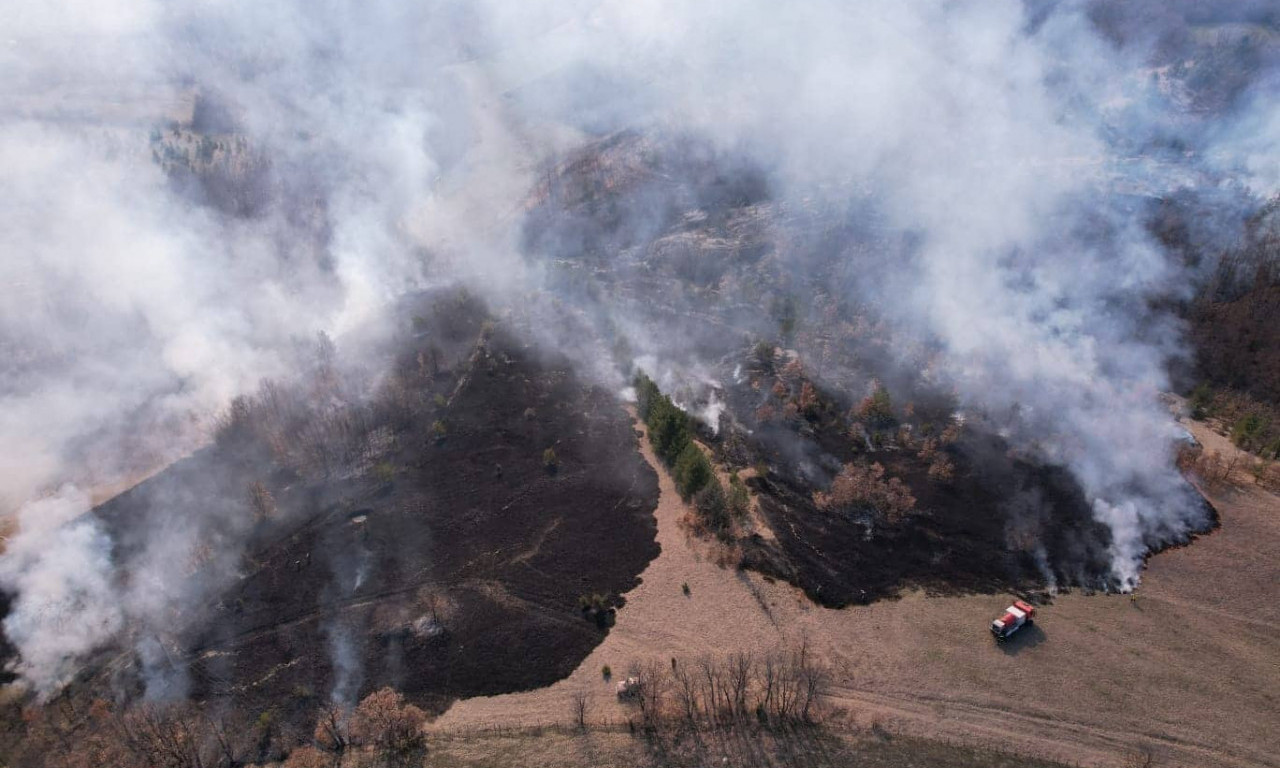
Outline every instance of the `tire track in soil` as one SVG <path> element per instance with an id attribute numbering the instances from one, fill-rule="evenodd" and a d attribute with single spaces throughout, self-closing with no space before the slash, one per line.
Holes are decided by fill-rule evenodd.
<path id="1" fill-rule="evenodd" d="M 1179 764 L 1249 768 L 1261 766 L 1280 766 L 1273 756 L 1252 751 L 1247 757 L 1228 754 L 1204 743 L 1151 732 L 1137 733 L 1108 729 L 1072 720 L 959 701 L 950 698 L 918 694 L 885 693 L 838 686 L 833 689 L 832 699 L 835 704 L 856 704 L 865 710 L 916 721 L 915 725 L 934 724 L 930 730 L 939 727 L 938 706 L 944 709 L 945 717 L 940 724 L 943 736 L 970 737 L 978 730 L 988 735 L 992 744 L 1003 745 L 1019 744 L 1026 754 L 1049 759 L 1080 761 L 1087 751 L 1098 764 L 1110 764 L 1118 754 L 1134 753 L 1136 736 L 1152 748 L 1162 761 L 1177 756 Z M 961 730 L 947 727 L 947 721 L 964 725 Z M 1061 738 L 1064 732 L 1070 735 L 1069 739 Z"/>

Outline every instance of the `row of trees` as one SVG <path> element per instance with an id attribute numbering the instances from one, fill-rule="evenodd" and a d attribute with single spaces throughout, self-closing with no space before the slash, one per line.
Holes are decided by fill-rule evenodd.
<path id="1" fill-rule="evenodd" d="M 778 725 L 815 722 L 820 716 L 833 679 L 830 668 L 819 660 L 806 643 L 797 648 L 781 649 L 763 653 L 741 652 L 718 657 L 707 654 L 694 659 L 650 660 L 632 665 L 629 673 L 641 681 L 634 699 L 643 727 L 652 730 L 674 727 L 713 728 L 754 722 L 763 725 Z"/>
<path id="2" fill-rule="evenodd" d="M 338 473 L 369 474 L 396 441 L 396 435 L 435 417 L 431 436 L 440 442 L 448 431 L 440 416 L 448 401 L 439 393 L 432 395 L 439 366 L 438 353 L 433 349 L 418 353 L 415 360 L 403 359 L 379 386 L 373 397 L 362 397 L 337 369 L 335 344 L 322 333 L 312 349 L 298 364 L 303 371 L 286 384 L 265 379 L 254 393 L 236 397 L 214 423 L 216 446 L 231 455 L 267 456 L 278 465 L 306 478 L 326 478 Z"/>
<path id="3" fill-rule="evenodd" d="M 296 746 L 300 736 L 283 730 L 271 709 L 254 718 L 234 710 L 218 716 L 187 702 L 165 705 L 145 704 L 126 709 L 98 699 L 80 711 L 65 700 L 60 706 L 29 707 L 23 714 L 27 750 L 18 759 L 59 768 L 230 768 L 285 759 L 285 768 L 403 768 L 420 765 L 427 752 L 425 730 L 428 715 L 389 687 L 370 694 L 351 709 L 332 704 L 321 710 L 309 745 Z"/>
<path id="4" fill-rule="evenodd" d="M 391 418 L 392 409 L 383 404 L 352 404 L 336 396 L 315 397 L 300 386 L 285 386 L 269 380 L 263 382 L 255 394 L 237 396 L 215 424 L 215 440 L 218 447 L 232 455 L 253 455 L 262 449 L 278 465 L 304 477 L 320 478 L 330 476 L 341 468 L 374 464 L 390 442 L 398 420 Z"/>
<path id="5" fill-rule="evenodd" d="M 639 416 L 646 423 L 650 441 L 656 454 L 670 469 L 677 490 L 686 501 L 692 500 L 698 513 L 701 526 L 724 539 L 731 536 L 734 521 L 744 516 L 749 506 L 749 492 L 736 473 L 731 476 L 728 491 L 716 475 L 710 460 L 693 439 L 693 426 L 691 418 L 663 393 L 649 377 L 640 371 L 635 378 Z"/>
<path id="6" fill-rule="evenodd" d="M 657 456 L 671 469 L 677 490 L 685 500 L 690 500 L 716 478 L 711 463 L 693 439 L 694 430 L 690 417 L 683 411 L 643 372 L 638 372 L 635 379 L 638 414 L 647 426 L 650 441 Z"/>
<path id="7" fill-rule="evenodd" d="M 355 709 L 349 711 L 337 705 L 330 705 L 320 712 L 313 736 L 313 744 L 295 750 L 284 764 L 284 768 L 340 768 L 345 765 L 368 765 L 368 758 L 372 757 L 375 765 L 387 768 L 407 768 L 420 765 L 427 752 L 426 736 L 423 727 L 429 718 L 423 710 L 405 701 L 404 696 L 387 686 L 366 696 Z"/>

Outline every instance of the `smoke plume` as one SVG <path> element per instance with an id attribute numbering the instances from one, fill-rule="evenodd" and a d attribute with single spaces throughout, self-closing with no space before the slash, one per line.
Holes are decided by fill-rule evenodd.
<path id="1" fill-rule="evenodd" d="M 500 301 L 543 289 L 542 274 L 519 255 L 523 198 L 544 162 L 587 137 L 625 128 L 694 134 L 766 175 L 777 199 L 798 209 L 871 200 L 889 228 L 912 234 L 912 248 L 867 255 L 849 298 L 876 304 L 901 334 L 939 345 L 944 373 L 967 407 L 1014 416 L 1014 443 L 1074 472 L 1112 536 L 1115 582 L 1132 588 L 1146 551 L 1205 524 L 1169 459 L 1175 431 L 1155 396 L 1169 387 L 1167 364 L 1185 353 L 1179 323 L 1158 307 L 1191 291 L 1195 275 L 1167 257 L 1145 231 L 1134 196 L 1161 196 L 1194 185 L 1230 185 L 1246 203 L 1277 193 L 1276 18 L 1264 5 L 1135 3 L 1151 16 L 1109 17 L 1089 4 L 994 1 L 674 3 L 668 0 L 547 2 L 245 2 L 100 3 L 72 14 L 37 4 L 8 9 L 0 135 L 0 180 L 8 203 L 0 224 L 0 282 L 7 290 L 0 312 L 0 503 L 20 524 L 0 561 L 0 585 L 17 596 L 4 628 L 22 656 L 16 669 L 38 691 L 55 690 L 85 657 L 135 622 L 160 624 L 191 592 L 169 592 L 193 547 L 216 529 L 218 573 L 232 576 L 244 532 L 224 519 L 159 525 L 124 573 L 83 489 L 134 477 L 201 443 L 213 414 L 266 377 L 288 377 L 300 339 L 376 332 L 391 301 L 413 289 L 461 279 Z M 1250 65 L 1237 73 L 1224 50 L 1247 50 Z M 152 518 L 180 520 L 181 499 Z M 1219 54 L 1186 65 L 1188 49 Z M 632 328 L 641 350 L 662 346 Z M 331 642 L 340 657 L 350 644 L 336 631 Z M 1229 73 L 1227 96 L 1210 98 Z"/>

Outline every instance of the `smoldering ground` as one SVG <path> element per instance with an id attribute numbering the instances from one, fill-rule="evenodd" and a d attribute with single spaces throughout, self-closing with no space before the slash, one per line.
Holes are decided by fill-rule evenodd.
<path id="1" fill-rule="evenodd" d="M 47 496 L 64 478 L 86 480 L 79 457 L 111 455 L 142 427 L 163 446 L 201 429 L 231 397 L 296 368 L 297 338 L 377 336 L 387 306 L 406 291 L 461 279 L 499 303 L 521 301 L 555 279 L 543 261 L 521 259 L 525 196 L 544 167 L 591 133 L 627 128 L 697 136 L 714 160 L 746 169 L 779 205 L 869 210 L 903 247 L 854 251 L 838 239 L 820 245 L 857 267 L 844 298 L 869 303 L 897 334 L 937 349 L 936 371 L 967 405 L 1016 416 L 1012 441 L 1072 471 L 1112 535 L 1114 577 L 1132 587 L 1146 548 L 1184 536 L 1206 522 L 1171 466 L 1171 422 L 1156 402 L 1170 360 L 1184 354 L 1179 322 L 1156 307 L 1187 292 L 1196 275 L 1165 256 L 1131 212 L 1115 205 L 1117 189 L 1159 195 L 1207 180 L 1238 185 L 1233 207 L 1275 194 L 1276 22 L 1264 5 L 1161 10 L 1159 35 L 1136 34 L 1127 19 L 1100 18 L 1089 4 L 814 2 L 797 4 L 554 3 L 329 3 L 109 4 L 78 15 L 28 6 L 15 10 L 4 60 L 13 96 L 0 127 L 4 187 L 13 191 L 0 231 L 9 299 L 0 311 L 0 340 L 9 354 L 0 420 L 3 495 L 23 524 L 4 556 L 4 584 L 17 595 L 5 629 L 20 650 L 19 672 L 41 691 L 56 689 L 86 655 L 150 610 L 155 591 L 128 589 L 106 532 L 84 517 L 85 495 L 73 489 Z M 201 94 L 200 135 L 122 110 L 127 98 L 49 101 L 43 93 L 113 92 L 107 83 Z M 164 585 L 209 524 L 165 525 L 181 502 L 155 508 L 138 570 Z M 698 345 L 671 350 L 671 327 L 651 328 L 620 310 L 595 304 L 587 316 L 624 331 L 633 352 L 701 372 Z M 687 167 L 671 169 L 675 196 L 656 192 L 619 216 L 636 238 L 668 226 L 673 209 L 702 206 Z M 1179 49 L 1248 56 L 1245 69 L 1190 70 Z M 218 562 L 235 563 L 246 537 L 232 525 L 214 539 Z M 558 236 L 536 243 L 540 254 L 574 250 L 581 243 Z M 1227 99 L 1201 99 L 1226 72 L 1233 77 Z M 539 328 L 536 335 L 555 346 L 556 329 Z M 107 460 L 103 474 L 128 470 Z"/>

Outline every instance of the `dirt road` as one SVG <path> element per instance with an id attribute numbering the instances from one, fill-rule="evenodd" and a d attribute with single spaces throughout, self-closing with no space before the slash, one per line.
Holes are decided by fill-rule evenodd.
<path id="1" fill-rule="evenodd" d="M 1273 595 L 1280 578 L 1280 498 L 1248 485 L 1212 497 L 1221 514 L 1222 528 L 1189 546 L 1154 556 L 1135 596 L 1062 594 L 1042 610 L 1038 624 L 1004 647 L 993 644 L 986 627 L 989 618 L 1006 604 L 1007 594 L 933 598 L 917 595 L 836 611 L 816 607 L 794 588 L 713 565 L 702 542 L 688 540 L 678 521 L 687 511 L 644 440 L 644 457 L 659 470 L 661 497 L 656 513 L 662 554 L 649 565 L 605 642 L 567 679 L 539 691 L 460 701 L 436 725 L 441 728 L 566 723 L 575 691 L 589 694 L 592 718 L 613 719 L 625 716 L 600 672 L 606 663 L 619 675 L 635 660 L 765 648 L 806 638 L 838 670 L 834 699 L 856 725 L 877 724 L 920 736 L 984 743 L 1073 764 L 1119 767 L 1146 750 L 1158 766 L 1280 766 L 1280 608 Z M 1212 450 L 1235 450 L 1198 424 L 1187 425 Z"/>

